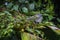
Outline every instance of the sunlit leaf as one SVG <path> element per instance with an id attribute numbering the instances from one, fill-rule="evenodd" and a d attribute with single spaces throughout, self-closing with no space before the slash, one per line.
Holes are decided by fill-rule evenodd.
<path id="1" fill-rule="evenodd" d="M 25 7 L 23 7 L 22 10 L 23 13 L 28 13 L 28 9 Z"/>

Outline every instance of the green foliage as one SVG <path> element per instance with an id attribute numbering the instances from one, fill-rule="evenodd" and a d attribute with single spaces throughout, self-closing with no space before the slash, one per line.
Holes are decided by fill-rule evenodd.
<path id="1" fill-rule="evenodd" d="M 53 40 L 54 38 L 52 38 L 52 36 L 54 37 L 54 35 L 56 35 L 56 36 L 59 35 L 60 38 L 60 33 L 59 32 L 60 32 L 60 30 L 57 31 L 57 30 L 54 30 L 54 31 L 53 30 L 48 28 L 48 26 L 52 26 L 55 25 L 53 22 L 50 21 L 54 18 L 55 15 L 54 13 L 54 4 L 51 2 L 51 0 L 46 0 L 42 2 L 42 0 L 38 0 L 36 1 L 36 0 L 4 0 L 2 1 L 2 0 L 1 1 L 3 5 L 0 6 L 2 8 L 0 9 L 0 39 L 4 38 L 4 37 L 11 37 L 12 36 L 12 38 L 13 38 L 14 35 L 18 35 L 15 37 L 17 40 L 19 39 L 20 40 L 21 37 L 21 40 L 29 40 L 30 38 L 31 37 L 31 40 L 37 40 L 38 39 L 39 40 L 40 37 L 39 36 L 41 36 L 41 38 L 42 40 L 44 39 L 44 40 L 50 40 L 50 38 L 52 38 L 51 40 Z M 34 15 L 36 15 L 36 14 L 42 14 L 43 17 L 43 19 L 41 23 L 36 23 L 34 22 L 35 19 L 34 19 L 35 16 Z M 29 18 L 29 17 L 34 16 L 33 18 L 33 21 L 29 20 L 26 19 Z M 51 32 L 51 37 L 50 37 L 50 35 L 48 36 L 46 35 L 46 33 L 49 34 L 49 33 L 47 33 L 47 32 L 49 32 L 49 31 L 53 31 Z M 29 33 L 29 34 L 32 33 L 34 35 L 35 35 L 33 38 L 31 35 L 29 35 L 27 33 Z M 60 21 L 59 21 L 60 19 L 57 18 L 58 21 L 60 22 Z M 36 37 L 35 36 L 38 36 L 39 38 Z M 44 29 L 47 29 L 47 30 L 44 30 Z M 14 35 L 11 35 L 11 34 L 14 34 Z M 56 39 L 59 40 L 59 38 Z M 17 39 L 17 37 L 19 38 Z M 10 40 L 9 38 L 8 40 Z M 60 26 L 60 23 L 59 26 Z M 2 39 L 5 40 L 5 39 Z M 10 39 L 13 40 L 13 39 Z M 3 2 L 4 1 L 4 3 Z M 6 8 L 4 9 L 4 8 Z M 47 30 L 49 30 L 47 31 Z M 25 33 L 25 32 L 27 32 Z M 55 34 L 55 33 L 57 33 Z M 45 4 L 46 3 L 46 4 Z M 38 16 L 37 17 L 38 17 Z M 46 33 L 45 33 L 46 32 Z M 18 33 L 19 33 L 19 34 Z M 54 34 L 54 35 L 53 34 Z M 49 37 L 49 38 L 48 37 Z M 15 40 L 15 39 L 14 40 Z"/>
<path id="2" fill-rule="evenodd" d="M 22 10 L 23 13 L 26 13 L 27 16 L 28 13 L 28 9 L 25 7 L 23 7 Z"/>

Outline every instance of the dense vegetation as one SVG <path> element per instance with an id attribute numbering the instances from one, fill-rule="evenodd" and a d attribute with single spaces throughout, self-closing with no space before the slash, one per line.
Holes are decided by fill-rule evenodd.
<path id="1" fill-rule="evenodd" d="M 59 28 L 60 28 L 60 23 L 59 25 L 60 19 L 58 18 L 55 17 L 57 16 L 59 16 L 55 14 L 54 11 L 54 3 L 50 0 L 0 0 L 0 40 L 60 40 L 60 29 L 56 29 L 52 28 L 51 30 L 51 27 L 55 26 Z M 56 18 L 56 19 L 58 22 L 59 23 L 55 24 L 56 23 L 51 20 L 55 19 Z"/>

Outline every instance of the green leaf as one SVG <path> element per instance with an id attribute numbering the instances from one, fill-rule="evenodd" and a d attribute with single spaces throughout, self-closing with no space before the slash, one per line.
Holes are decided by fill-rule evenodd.
<path id="1" fill-rule="evenodd" d="M 20 3 L 24 3 L 26 0 L 19 0 Z"/>
<path id="2" fill-rule="evenodd" d="M 9 23 L 7 29 L 15 27 L 14 26 L 14 24 L 13 23 Z"/>
<path id="3" fill-rule="evenodd" d="M 32 3 L 30 4 L 29 5 L 29 10 L 34 10 L 35 6 L 35 5 L 36 4 Z"/>
<path id="4" fill-rule="evenodd" d="M 14 5 L 12 9 L 10 10 L 13 10 L 18 11 L 19 5 Z"/>
<path id="5" fill-rule="evenodd" d="M 22 10 L 23 13 L 28 13 L 28 9 L 25 7 L 23 7 Z"/>
<path id="6" fill-rule="evenodd" d="M 27 33 L 23 32 L 22 34 L 21 32 L 21 36 L 22 40 L 29 40 L 29 35 Z"/>
<path id="7" fill-rule="evenodd" d="M 4 16 L 6 14 L 4 13 L 0 13 L 0 16 Z"/>
<path id="8" fill-rule="evenodd" d="M 60 22 L 60 19 L 58 18 L 57 17 L 57 21 Z"/>
<path id="9" fill-rule="evenodd" d="M 13 3 L 11 1 L 7 6 L 7 8 L 11 8 L 13 5 Z"/>
<path id="10" fill-rule="evenodd" d="M 5 14 L 10 15 L 12 15 L 8 12 L 10 11 L 4 11 Z"/>
<path id="11" fill-rule="evenodd" d="M 49 20 L 52 20 L 53 18 L 54 17 L 50 15 L 48 16 Z"/>

